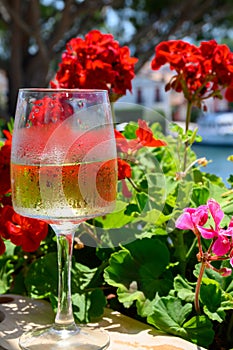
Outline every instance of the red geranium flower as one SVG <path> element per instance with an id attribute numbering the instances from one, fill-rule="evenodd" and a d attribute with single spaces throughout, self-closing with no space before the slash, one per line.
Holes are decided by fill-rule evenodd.
<path id="1" fill-rule="evenodd" d="M 69 117 L 73 114 L 73 107 L 64 100 L 62 92 L 59 96 L 55 95 L 50 97 L 51 96 L 46 96 L 41 99 L 34 101 L 29 117 L 29 121 L 30 121 L 32 125 L 41 125 L 64 120 Z"/>
<path id="2" fill-rule="evenodd" d="M 128 47 L 120 47 L 119 43 L 115 41 L 113 35 L 109 34 L 104 34 L 97 30 L 92 30 L 86 35 L 84 39 L 80 38 L 74 38 L 69 41 L 66 46 L 66 50 L 62 56 L 62 61 L 59 65 L 59 69 L 55 77 L 55 81 L 50 83 L 53 88 L 75 88 L 98 89 L 104 89 L 109 91 L 111 101 L 117 100 L 120 96 L 125 95 L 127 90 L 131 91 L 132 88 L 131 81 L 134 77 L 134 66 L 138 60 L 137 58 L 130 57 L 130 52 Z"/>
<path id="3" fill-rule="evenodd" d="M 146 122 L 146 121 L 139 119 L 138 122 L 139 128 L 136 130 L 137 140 L 141 148 L 142 147 L 144 146 L 149 147 L 158 147 L 165 146 L 167 145 L 165 141 L 158 139 L 154 138 L 152 131 L 148 126 Z"/>
<path id="4" fill-rule="evenodd" d="M 146 121 L 139 119 L 138 122 L 139 127 L 138 128 L 135 132 L 137 138 L 128 141 L 119 131 L 115 130 L 115 135 L 117 147 L 118 151 L 124 153 L 131 154 L 136 151 L 143 147 L 158 147 L 165 146 L 167 145 L 165 141 L 158 139 L 155 138 L 152 131 L 147 124 Z"/>
<path id="5" fill-rule="evenodd" d="M 122 133 L 115 129 L 114 131 L 115 135 L 117 149 L 119 152 L 128 153 L 129 149 L 129 146 L 128 141 Z"/>
<path id="6" fill-rule="evenodd" d="M 179 92 L 183 92 L 187 101 L 200 107 L 203 100 L 211 96 L 221 98 L 221 91 L 226 88 L 230 87 L 231 91 L 233 84 L 233 54 L 226 45 L 219 45 L 214 39 L 207 42 L 202 42 L 199 47 L 183 41 L 181 40 L 170 40 L 172 41 L 162 42 L 155 48 L 155 56 L 152 61 L 152 69 L 157 70 L 162 66 L 166 64 L 170 65 L 171 70 L 175 70 L 177 74 L 175 74 L 167 85 L 165 90 L 173 89 Z M 232 93 L 227 90 L 226 94 L 226 98 L 233 101 Z"/>
<path id="7" fill-rule="evenodd" d="M 9 193 L 11 189 L 10 176 L 10 166 L 11 146 L 12 136 L 10 132 L 5 130 L 3 132 L 6 137 L 6 140 L 4 144 L 0 149 L 0 198 L 4 196 L 5 194 Z"/>
<path id="8" fill-rule="evenodd" d="M 131 155 L 141 148 L 146 146 L 147 147 L 157 147 L 166 146 L 166 142 L 162 140 L 154 138 L 152 131 L 144 120 L 139 119 L 138 122 L 139 127 L 135 132 L 137 138 L 129 140 L 127 140 L 123 134 L 116 130 L 115 131 L 115 135 L 117 148 L 118 152 L 124 153 L 127 155 Z M 118 180 L 120 180 L 131 177 L 131 168 L 129 164 L 124 160 L 118 157 Z"/>
<path id="9" fill-rule="evenodd" d="M 6 239 L 10 239 L 12 243 L 18 246 L 21 246 L 24 251 L 28 252 L 32 252 L 38 249 L 42 240 L 46 238 L 48 230 L 48 226 L 45 222 L 35 219 L 24 217 L 16 213 L 11 206 L 7 205 L 0 210 L 0 236 Z"/>
<path id="10" fill-rule="evenodd" d="M 131 176 L 131 168 L 129 164 L 127 162 L 120 158 L 118 158 L 118 180 L 121 180 L 126 178 L 130 178 Z"/>

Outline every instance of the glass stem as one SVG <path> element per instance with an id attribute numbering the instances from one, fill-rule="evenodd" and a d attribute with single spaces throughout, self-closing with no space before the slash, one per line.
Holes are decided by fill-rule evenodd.
<path id="1" fill-rule="evenodd" d="M 74 236 L 74 232 L 62 233 L 55 229 L 57 238 L 58 262 L 58 303 L 57 312 L 55 320 L 55 327 L 59 329 L 64 329 L 71 330 L 76 328 L 74 320 L 72 308 L 71 289 L 71 273 L 72 259 L 72 255 Z"/>

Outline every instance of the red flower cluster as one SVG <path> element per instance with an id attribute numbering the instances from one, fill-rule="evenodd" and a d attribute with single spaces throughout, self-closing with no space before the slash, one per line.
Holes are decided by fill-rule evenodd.
<path id="1" fill-rule="evenodd" d="M 41 241 L 46 237 L 48 230 L 48 225 L 41 221 L 35 219 L 27 218 L 15 213 L 12 207 L 10 192 L 11 194 L 10 173 L 10 158 L 12 137 L 10 132 L 4 130 L 4 134 L 7 138 L 4 144 L 0 149 L 0 222 L 0 255 L 5 252 L 5 248 L 4 239 L 8 239 L 17 246 L 21 246 L 24 251 L 31 252 L 36 250 L 39 246 Z"/>
<path id="2" fill-rule="evenodd" d="M 173 89 L 179 92 L 183 92 L 186 100 L 200 107 L 202 100 L 212 96 L 221 98 L 221 90 L 227 88 L 226 93 L 226 97 L 229 101 L 233 101 L 233 54 L 227 46 L 223 44 L 218 44 L 214 39 L 207 42 L 201 42 L 199 47 L 180 40 L 170 40 L 172 41 L 162 42 L 155 47 L 155 55 L 151 66 L 153 70 L 158 70 L 162 65 L 169 64 L 171 70 L 175 70 L 177 73 L 166 86 L 166 90 Z"/>
<path id="3" fill-rule="evenodd" d="M 159 147 L 167 145 L 165 141 L 159 139 L 155 139 L 152 131 L 144 120 L 138 119 L 138 128 L 135 133 L 137 137 L 131 140 L 127 140 L 119 131 L 115 130 L 115 135 L 117 146 L 117 151 L 124 154 L 127 156 L 134 154 L 136 151 L 145 146 L 148 147 Z M 118 179 L 120 180 L 131 177 L 131 168 L 129 164 L 124 160 L 118 157 Z"/>
<path id="4" fill-rule="evenodd" d="M 17 246 L 21 246 L 24 251 L 28 252 L 32 252 L 38 249 L 42 240 L 47 236 L 48 229 L 48 225 L 44 222 L 39 220 L 24 217 L 14 212 L 12 206 L 7 205 L 0 209 L 0 237 L 2 236 L 3 238 L 8 239 Z M 5 247 L 4 243 L 2 239 L 0 239 L 0 254 L 5 251 Z"/>
<path id="5" fill-rule="evenodd" d="M 66 50 L 62 56 L 62 61 L 59 65 L 59 69 L 55 77 L 55 81 L 50 83 L 53 88 L 73 88 L 96 89 L 104 89 L 110 91 L 110 100 L 113 101 L 117 100 L 120 96 L 125 95 L 127 90 L 132 91 L 131 81 L 134 77 L 134 66 L 138 60 L 137 58 L 130 57 L 130 52 L 128 47 L 120 47 L 119 43 L 115 41 L 113 35 L 109 34 L 104 34 L 97 30 L 92 30 L 86 35 L 84 39 L 80 38 L 74 38 L 69 41 L 66 46 Z"/>
<path id="6" fill-rule="evenodd" d="M 33 102 L 33 106 L 31 110 L 31 112 L 29 116 L 29 120 L 32 125 L 40 125 L 47 124 L 51 122 L 61 121 L 65 119 L 73 114 L 73 110 L 72 106 L 65 101 L 61 93 L 60 95 L 59 93 L 59 98 L 55 95 L 51 97 L 50 96 L 46 96 L 41 99 L 37 100 Z"/>
<path id="7" fill-rule="evenodd" d="M 5 198 L 3 197 L 9 193 L 10 193 L 11 188 L 10 177 L 10 162 L 11 146 L 12 136 L 10 132 L 4 130 L 3 132 L 6 137 L 6 140 L 4 144 L 0 149 L 0 180 L 1 178 L 0 185 L 0 201 L 1 201 Z"/>

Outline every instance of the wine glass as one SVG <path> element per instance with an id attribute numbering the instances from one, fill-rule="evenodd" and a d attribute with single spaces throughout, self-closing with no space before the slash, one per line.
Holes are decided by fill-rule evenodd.
<path id="1" fill-rule="evenodd" d="M 105 215 L 113 210 L 116 197 L 117 168 L 116 147 L 110 106 L 106 90 L 56 89 L 31 89 L 19 89 L 12 144 L 11 165 L 12 196 L 13 206 L 16 212 L 24 216 L 43 220 L 52 226 L 57 238 L 59 282 L 58 287 L 58 306 L 54 324 L 48 327 L 27 332 L 20 337 L 19 344 L 22 349 L 79 349 L 94 350 L 107 348 L 109 344 L 109 338 L 108 333 L 98 328 L 76 325 L 73 317 L 71 297 L 71 262 L 74 234 L 81 222 L 94 217 Z"/>

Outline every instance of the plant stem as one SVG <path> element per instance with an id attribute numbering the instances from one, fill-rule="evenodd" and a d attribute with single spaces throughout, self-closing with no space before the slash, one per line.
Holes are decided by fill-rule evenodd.
<path id="1" fill-rule="evenodd" d="M 111 102 L 110 106 L 111 104 L 111 109 L 112 117 L 113 125 L 116 126 L 116 117 L 115 113 L 114 102 Z"/>
<path id="2" fill-rule="evenodd" d="M 188 130 L 189 130 L 189 126 L 191 118 L 192 104 L 192 102 L 188 102 L 187 105 L 186 118 L 185 127 L 185 131 L 186 135 Z M 187 140 L 185 143 L 184 157 L 183 170 L 185 173 L 187 162 L 187 150 L 189 145 Z"/>
<path id="3" fill-rule="evenodd" d="M 135 184 L 135 183 L 132 178 L 127 178 L 127 179 L 135 190 L 140 193 L 141 192 L 143 191 Z"/>
<path id="4" fill-rule="evenodd" d="M 187 104 L 186 119 L 185 128 L 185 132 L 186 134 L 189 129 L 189 126 L 191 118 L 192 104 L 192 102 L 188 102 Z"/>
<path id="5" fill-rule="evenodd" d="M 189 261 L 190 258 L 192 253 L 196 247 L 197 243 L 197 237 L 195 237 L 190 248 L 189 249 L 189 250 L 186 255 L 186 261 Z"/>
<path id="6" fill-rule="evenodd" d="M 187 263 L 186 256 L 186 250 L 184 242 L 184 235 L 179 233 L 176 238 L 177 243 L 176 246 L 176 254 L 178 255 L 180 264 L 179 263 L 180 272 L 182 276 L 185 276 L 186 267 Z"/>
<path id="7" fill-rule="evenodd" d="M 72 308 L 71 291 L 71 267 L 72 255 L 74 236 L 74 232 L 63 234 L 58 231 L 56 234 L 57 238 L 58 260 L 58 305 L 57 312 L 55 320 L 55 328 L 60 329 L 74 330 L 76 327 L 74 320 Z"/>
<path id="8" fill-rule="evenodd" d="M 201 265 L 200 271 L 197 282 L 195 292 L 195 299 L 194 303 L 195 305 L 195 309 L 198 314 L 200 314 L 200 309 L 199 298 L 201 283 L 205 269 L 205 262 L 202 262 Z"/>

